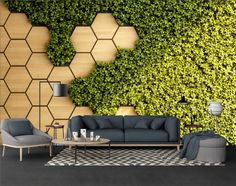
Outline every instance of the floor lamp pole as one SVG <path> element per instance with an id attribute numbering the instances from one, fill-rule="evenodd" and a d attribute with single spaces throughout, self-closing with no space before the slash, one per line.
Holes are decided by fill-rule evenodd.
<path id="1" fill-rule="evenodd" d="M 47 81 L 43 80 L 45 81 L 39 81 L 39 130 L 41 130 L 41 91 L 42 87 L 41 89 L 41 84 L 46 83 L 50 85 L 51 88 L 51 85 L 49 84 L 53 83 L 57 83 L 61 84 L 61 81 Z"/>

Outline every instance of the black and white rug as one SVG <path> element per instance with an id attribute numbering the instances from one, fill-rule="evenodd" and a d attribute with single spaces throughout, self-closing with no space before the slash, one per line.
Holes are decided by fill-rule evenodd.
<path id="1" fill-rule="evenodd" d="M 75 165 L 74 156 L 74 149 L 70 150 L 67 147 L 45 164 L 45 166 L 225 166 L 221 163 L 208 163 L 194 160 L 189 162 L 187 159 L 180 159 L 179 156 L 180 151 L 178 151 L 175 149 L 141 148 L 112 148 L 111 150 L 110 159 L 109 156 L 109 150 L 106 148 L 88 148 L 85 154 L 84 149 L 77 149 L 77 162 Z"/>

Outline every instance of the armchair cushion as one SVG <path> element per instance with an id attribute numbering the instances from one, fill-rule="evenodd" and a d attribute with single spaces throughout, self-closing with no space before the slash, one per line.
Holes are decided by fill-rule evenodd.
<path id="1" fill-rule="evenodd" d="M 21 136 L 16 136 L 15 138 L 17 141 L 18 145 L 26 146 L 29 145 L 34 145 L 49 144 L 51 141 L 51 139 L 47 137 L 39 135 L 23 135 Z"/>
<path id="2" fill-rule="evenodd" d="M 33 133 L 33 128 L 30 122 L 31 121 L 25 120 L 20 120 L 16 121 L 8 122 L 8 125 L 9 133 L 13 136 L 30 135 L 34 134 Z"/>

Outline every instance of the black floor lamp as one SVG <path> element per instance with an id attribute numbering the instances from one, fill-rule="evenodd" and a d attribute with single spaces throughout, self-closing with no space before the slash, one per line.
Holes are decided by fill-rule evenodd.
<path id="1" fill-rule="evenodd" d="M 50 87 L 52 82 L 53 86 L 53 96 L 56 97 L 66 97 L 68 94 L 68 88 L 67 84 L 61 84 L 61 82 L 59 81 L 39 81 L 39 128 L 41 131 L 41 84 L 46 83 L 50 85 Z"/>
<path id="2" fill-rule="evenodd" d="M 193 115 L 191 110 L 189 102 L 186 100 L 185 96 L 182 96 L 180 101 L 178 101 L 179 104 L 186 105 L 189 107 L 190 112 L 190 116 L 191 120 L 190 125 L 194 125 L 194 120 L 195 122 L 196 115 Z"/>

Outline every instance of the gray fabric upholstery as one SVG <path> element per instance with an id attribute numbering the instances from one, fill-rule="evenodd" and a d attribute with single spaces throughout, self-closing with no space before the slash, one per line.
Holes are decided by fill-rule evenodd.
<path id="1" fill-rule="evenodd" d="M 145 129 L 149 129 L 150 122 L 144 119 L 141 119 L 135 124 L 134 128 Z"/>
<path id="2" fill-rule="evenodd" d="M 33 133 L 33 128 L 31 124 L 28 120 L 18 120 L 16 125 L 16 120 L 8 120 L 7 125 L 8 125 L 9 133 L 13 136 L 28 135 L 32 135 Z"/>
<path id="3" fill-rule="evenodd" d="M 98 126 L 96 121 L 93 117 L 89 117 L 86 116 L 82 117 L 82 120 L 86 128 L 94 130 L 98 128 Z"/>
<path id="4" fill-rule="evenodd" d="M 225 162 L 226 158 L 226 142 L 225 138 L 221 137 L 219 138 L 214 138 L 203 140 L 201 140 L 199 146 L 199 150 L 196 159 L 200 161 L 209 162 Z"/>
<path id="5" fill-rule="evenodd" d="M 89 131 L 95 131 L 95 135 L 100 135 L 101 137 L 110 139 L 112 143 L 113 142 L 129 143 L 132 142 L 136 143 L 137 142 L 143 143 L 147 142 L 152 143 L 159 143 L 166 142 L 174 144 L 179 143 L 179 125 L 180 123 L 178 119 L 174 117 L 164 116 L 105 116 L 97 116 L 93 115 L 91 116 L 76 116 L 70 119 L 68 126 L 68 137 L 71 137 L 71 132 L 79 132 L 81 128 L 86 128 L 89 136 Z M 102 128 L 107 125 L 104 121 L 109 121 L 113 128 L 105 129 L 98 128 L 94 130 L 89 129 L 83 123 L 82 118 L 89 118 L 89 117 L 94 119 L 95 121 L 99 121 L 101 126 L 101 124 L 105 124 Z M 154 119 L 159 120 L 157 124 L 161 123 L 163 125 L 158 129 L 151 129 L 150 126 L 151 123 Z M 136 127 L 137 123 L 139 126 L 139 122 L 142 128 L 144 124 L 149 127 L 146 129 L 140 128 L 140 126 Z M 121 129 L 119 130 L 113 130 L 115 129 Z"/>
<path id="6" fill-rule="evenodd" d="M 2 140 L 4 145 L 17 146 L 38 145 L 43 144 L 50 144 L 51 140 L 51 137 L 43 132 L 33 127 L 33 126 L 29 120 L 20 118 L 18 119 L 6 119 L 2 121 L 1 131 L 2 133 Z M 32 134 L 30 135 L 23 135 L 20 132 L 18 133 L 22 135 L 15 136 L 14 136 L 10 133 L 9 126 L 8 127 L 9 123 L 13 129 L 15 125 L 18 131 L 20 129 L 18 129 L 22 122 L 25 122 L 29 124 L 29 125 L 32 129 Z"/>
<path id="7" fill-rule="evenodd" d="M 103 138 L 105 138 L 109 139 L 113 142 L 124 142 L 124 134 L 122 130 L 120 129 L 99 129 L 95 130 L 88 130 L 87 133 L 88 136 L 90 132 L 93 131 L 94 133 L 94 135 L 99 135 Z"/>
<path id="8" fill-rule="evenodd" d="M 16 136 L 15 138 L 17 141 L 18 146 L 36 145 L 45 144 L 49 144 L 51 141 L 51 139 L 41 135 L 24 135 L 22 136 Z"/>
<path id="9" fill-rule="evenodd" d="M 175 117 L 167 117 L 166 121 L 165 122 L 164 127 L 165 131 L 167 131 L 169 135 L 169 141 L 174 141 L 178 142 L 180 139 L 179 140 L 180 133 L 180 129 L 179 124 L 180 126 L 180 121 Z"/>
<path id="10" fill-rule="evenodd" d="M 114 128 L 112 125 L 111 121 L 108 119 L 96 119 L 96 121 L 100 129 L 110 129 Z"/>
<path id="11" fill-rule="evenodd" d="M 106 119 L 110 120 L 110 123 L 111 121 L 113 127 L 117 129 L 123 129 L 123 117 L 121 116 L 98 116 L 94 115 L 92 116 L 95 120 L 99 119 L 101 120 Z"/>
<path id="12" fill-rule="evenodd" d="M 126 129 L 125 132 L 125 141 L 127 142 L 131 142 L 131 141 L 135 142 L 139 141 L 144 142 L 149 142 L 153 141 L 158 142 L 164 142 L 162 141 L 168 142 L 168 133 L 163 130 L 159 130 L 141 129 Z"/>
<path id="13" fill-rule="evenodd" d="M 150 128 L 156 130 L 163 128 L 164 124 L 166 120 L 166 118 L 154 118 L 150 125 Z"/>

